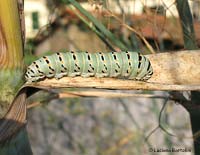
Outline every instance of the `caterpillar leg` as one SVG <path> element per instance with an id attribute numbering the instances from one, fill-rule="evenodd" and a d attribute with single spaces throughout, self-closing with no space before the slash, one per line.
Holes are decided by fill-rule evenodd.
<path id="1" fill-rule="evenodd" d="M 73 77 L 81 75 L 81 73 L 79 72 L 72 72 L 74 73 L 69 73 L 68 75 L 69 77 Z"/>
<path id="2" fill-rule="evenodd" d="M 60 74 L 56 74 L 55 77 L 57 80 L 67 75 L 67 73 L 58 73 Z"/>
<path id="3" fill-rule="evenodd" d="M 27 83 L 30 83 L 35 82 L 41 79 L 45 78 L 45 75 L 40 76 L 34 77 L 27 79 Z"/>
<path id="4" fill-rule="evenodd" d="M 80 75 L 84 78 L 92 77 L 94 74 L 83 73 Z"/>
<path id="5" fill-rule="evenodd" d="M 122 74 L 118 73 L 114 73 L 110 76 L 108 77 L 115 77 L 113 78 L 118 77 Z"/>
<path id="6" fill-rule="evenodd" d="M 106 77 L 108 77 L 108 74 L 106 73 L 102 74 L 104 73 L 97 73 L 96 72 L 95 77 L 101 78 Z"/>

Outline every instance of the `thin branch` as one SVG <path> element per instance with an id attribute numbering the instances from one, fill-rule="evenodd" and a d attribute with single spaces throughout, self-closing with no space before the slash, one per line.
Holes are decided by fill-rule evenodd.
<path id="1" fill-rule="evenodd" d="M 125 103 L 122 99 L 119 99 L 120 103 L 125 111 L 125 114 L 127 114 L 131 120 L 134 125 L 136 126 L 137 130 L 141 131 L 141 134 L 143 138 L 145 137 L 144 133 L 143 135 L 144 131 L 140 126 L 133 116 L 129 109 Z M 151 144 L 147 141 L 146 142 L 149 148 L 152 148 Z"/>
<path id="2" fill-rule="evenodd" d="M 165 102 L 162 107 L 159 115 L 159 128 L 169 135 L 172 136 L 177 136 L 167 131 L 162 125 L 162 118 L 161 120 L 163 112 L 166 106 L 169 99 L 169 98 L 165 100 Z"/>
<path id="3" fill-rule="evenodd" d="M 141 33 L 140 33 L 135 29 L 131 27 L 125 23 L 118 17 L 109 10 L 106 10 L 108 14 L 116 19 L 121 25 L 125 27 L 129 30 L 133 32 L 140 37 L 145 44 L 147 48 L 148 48 L 151 53 L 156 53 L 152 47 Z"/>
<path id="4" fill-rule="evenodd" d="M 148 141 L 149 137 L 154 133 L 156 133 L 154 132 L 160 128 L 159 125 L 156 127 L 146 136 L 145 141 Z"/>
<path id="5" fill-rule="evenodd" d="M 59 94 L 59 98 L 69 98 L 73 97 L 71 98 L 78 97 L 98 97 L 115 98 L 130 97 L 149 98 L 166 99 L 166 96 L 161 95 L 149 94 L 140 94 L 124 93 L 114 92 L 98 91 L 66 91 L 68 92 L 60 93 Z"/>
<path id="6" fill-rule="evenodd" d="M 167 104 L 168 100 L 169 99 L 166 99 L 163 105 L 159 114 L 159 125 L 156 127 L 146 136 L 145 141 L 148 141 L 149 137 L 157 130 L 160 129 L 166 133 L 171 136 L 175 137 L 177 136 L 173 134 L 168 131 L 162 126 L 161 122 L 162 114 Z"/>
<path id="7" fill-rule="evenodd" d="M 160 95 L 150 94 L 140 94 L 122 93 L 114 92 L 96 91 L 66 91 L 62 93 L 54 93 L 54 95 L 52 94 L 53 97 L 43 100 L 44 101 L 35 102 L 28 104 L 27 107 L 28 109 L 44 104 L 42 103 L 47 103 L 52 99 L 72 98 L 83 97 L 97 97 L 114 98 L 132 97 L 147 98 L 164 99 L 168 98 L 168 97 Z M 171 98 L 169 99 L 173 100 L 175 99 Z M 177 100 L 176 98 L 175 100 Z"/>
<path id="8" fill-rule="evenodd" d="M 157 127 L 156 127 L 146 136 L 145 141 L 149 141 L 148 140 L 153 133 L 155 133 L 156 130 L 161 129 L 165 133 L 170 136 L 177 138 L 192 139 L 194 139 L 194 141 L 200 136 L 200 132 L 195 133 L 194 136 L 187 137 L 185 136 L 181 136 L 170 133 L 169 131 L 164 128 L 161 121 L 163 120 L 161 119 L 162 117 L 163 112 L 167 104 L 168 100 L 169 99 L 166 99 L 164 104 L 163 105 L 159 114 L 159 123 Z"/>
<path id="9" fill-rule="evenodd" d="M 163 99 L 167 99 L 172 100 L 176 102 L 180 102 L 183 104 L 190 103 L 190 102 L 182 98 L 169 96 L 162 95 L 150 94 L 144 94 L 134 93 L 136 94 L 130 93 L 117 92 L 101 90 L 100 91 L 88 90 L 90 91 L 84 90 L 76 91 L 72 91 L 68 90 L 70 91 L 65 91 L 60 93 L 50 92 L 54 94 L 48 95 L 51 97 L 38 102 L 29 103 L 27 106 L 28 109 L 38 106 L 44 103 L 48 103 L 50 100 L 54 99 L 71 98 L 88 97 L 96 97 L 113 98 L 120 98 L 120 102 L 122 98 L 132 97 L 137 98 L 146 98 Z"/>

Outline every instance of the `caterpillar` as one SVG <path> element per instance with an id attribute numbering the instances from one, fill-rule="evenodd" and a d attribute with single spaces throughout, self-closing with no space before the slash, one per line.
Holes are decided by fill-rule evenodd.
<path id="1" fill-rule="evenodd" d="M 104 53 L 100 52 L 96 53 L 80 52 L 76 52 L 70 51 L 72 52 L 61 52 L 53 54 L 49 56 L 44 56 L 37 60 L 32 63 L 27 69 L 25 74 L 25 78 L 28 83 L 35 82 L 44 78 L 50 78 L 54 77 L 57 79 L 61 78 L 64 76 L 68 76 L 72 77 L 76 76 L 89 77 L 95 76 L 100 78 L 105 77 L 112 77 L 128 79 L 133 80 L 138 80 L 145 81 L 149 79 L 153 74 L 153 70 L 150 61 L 144 56 L 136 52 L 108 52 Z"/>

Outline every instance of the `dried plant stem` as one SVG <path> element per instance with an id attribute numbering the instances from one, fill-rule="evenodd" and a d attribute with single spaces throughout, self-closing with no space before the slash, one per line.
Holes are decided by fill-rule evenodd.
<path id="1" fill-rule="evenodd" d="M 133 32 L 140 37 L 145 44 L 146 46 L 152 54 L 155 53 L 156 53 L 152 47 L 141 33 L 140 33 L 135 29 L 131 27 L 125 23 L 122 21 L 124 20 L 122 20 L 114 14 L 109 10 L 106 10 L 109 15 L 115 18 L 118 22 L 129 30 Z"/>
<path id="2" fill-rule="evenodd" d="M 137 94 L 125 93 L 113 92 L 97 91 L 67 91 L 69 92 L 59 93 L 59 98 L 66 98 L 83 97 L 97 97 L 114 98 L 130 97 L 145 98 L 155 98 L 164 99 L 168 97 L 162 95 L 148 94 Z"/>

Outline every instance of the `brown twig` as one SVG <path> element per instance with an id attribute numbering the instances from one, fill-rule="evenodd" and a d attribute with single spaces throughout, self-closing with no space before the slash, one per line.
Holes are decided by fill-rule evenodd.
<path id="1" fill-rule="evenodd" d="M 141 33 L 140 33 L 135 29 L 132 27 L 131 27 L 125 23 L 123 22 L 125 21 L 121 20 L 122 19 L 118 17 L 113 13 L 109 10 L 106 10 L 107 14 L 110 16 L 114 17 L 121 25 L 125 27 L 129 30 L 133 32 L 140 37 L 145 44 L 146 46 L 152 54 L 156 53 L 152 47 Z"/>

